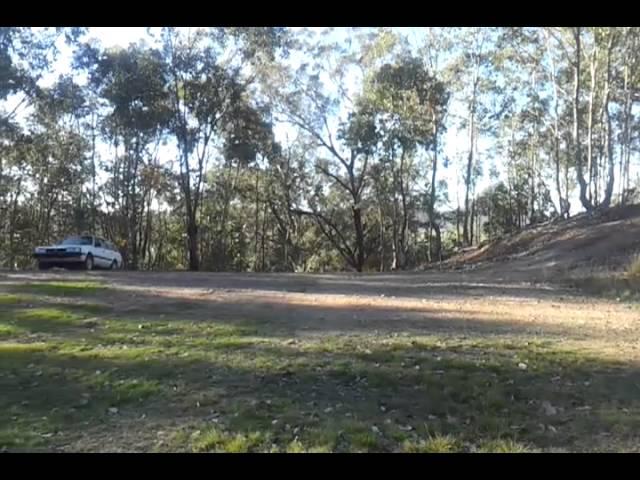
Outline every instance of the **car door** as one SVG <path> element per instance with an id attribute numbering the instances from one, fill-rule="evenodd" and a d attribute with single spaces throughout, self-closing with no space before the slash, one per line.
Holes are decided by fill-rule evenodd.
<path id="1" fill-rule="evenodd" d="M 112 259 L 110 253 L 106 247 L 105 240 L 97 237 L 96 236 L 94 246 L 94 260 L 96 265 L 102 268 L 106 268 L 110 267 Z"/>

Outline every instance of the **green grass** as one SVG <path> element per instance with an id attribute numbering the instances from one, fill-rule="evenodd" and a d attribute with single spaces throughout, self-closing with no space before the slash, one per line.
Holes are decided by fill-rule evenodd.
<path id="1" fill-rule="evenodd" d="M 10 337 L 19 334 L 22 330 L 14 325 L 9 324 L 2 322 L 4 323 L 0 323 L 0 338 L 6 337 Z"/>
<path id="2" fill-rule="evenodd" d="M 405 441 L 403 444 L 403 451 L 407 453 L 453 453 L 461 450 L 459 442 L 454 438 L 448 435 L 443 436 L 441 435 L 436 435 L 426 440 L 410 441 Z"/>
<path id="3" fill-rule="evenodd" d="M 25 301 L 27 297 L 12 294 L 8 294 L 0 293 L 0 305 L 11 305 L 18 304 Z"/>
<path id="4" fill-rule="evenodd" d="M 193 452 L 211 452 L 242 453 L 268 451 L 268 438 L 263 434 L 259 432 L 253 432 L 245 434 L 232 434 L 213 428 L 205 432 L 194 436 L 193 445 Z"/>
<path id="5" fill-rule="evenodd" d="M 524 445 L 515 441 L 511 440 L 493 440 L 482 444 L 478 452 L 485 453 L 525 453 L 532 451 Z"/>
<path id="6" fill-rule="evenodd" d="M 40 282 L 38 283 L 30 283 L 17 285 L 12 287 L 12 291 L 19 293 L 53 296 L 70 296 L 68 297 L 93 295 L 108 288 L 108 287 L 97 282 Z"/>
<path id="7" fill-rule="evenodd" d="M 0 449 L 62 448 L 88 450 L 118 448 L 147 451 L 249 452 L 504 452 L 549 451 L 561 448 L 573 451 L 638 449 L 636 432 L 640 429 L 640 373 L 628 365 L 560 346 L 555 342 L 514 335 L 479 338 L 465 334 L 394 336 L 372 333 L 350 336 L 331 334 L 290 342 L 291 334 L 275 335 L 268 324 L 216 318 L 216 312 L 202 310 L 200 320 L 179 315 L 182 309 L 122 312 L 82 297 L 58 303 L 32 292 L 35 297 L 19 297 L 3 304 L 0 319 Z M 546 413 L 542 403 L 552 406 L 553 416 Z M 517 367 L 522 361 L 529 366 L 525 371 Z"/>

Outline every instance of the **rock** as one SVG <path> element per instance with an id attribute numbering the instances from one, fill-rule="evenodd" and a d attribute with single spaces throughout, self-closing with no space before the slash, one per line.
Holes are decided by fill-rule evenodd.
<path id="1" fill-rule="evenodd" d="M 558 412 L 557 408 L 553 406 L 547 401 L 543 401 L 542 404 L 542 408 L 546 416 L 555 416 Z"/>
<path id="2" fill-rule="evenodd" d="M 119 409 L 115 407 L 112 407 L 108 408 L 108 413 L 113 414 L 117 414 L 119 411 Z"/>
<path id="3" fill-rule="evenodd" d="M 378 427 L 374 425 L 374 426 L 371 427 L 371 430 L 376 434 L 380 435 L 381 433 Z"/>
<path id="4" fill-rule="evenodd" d="M 527 370 L 528 367 L 527 364 L 526 364 L 522 362 L 519 363 L 518 364 L 518 368 L 522 370 Z"/>
<path id="5" fill-rule="evenodd" d="M 326 407 L 328 408 L 324 409 L 324 413 L 331 413 L 334 409 L 331 407 Z"/>

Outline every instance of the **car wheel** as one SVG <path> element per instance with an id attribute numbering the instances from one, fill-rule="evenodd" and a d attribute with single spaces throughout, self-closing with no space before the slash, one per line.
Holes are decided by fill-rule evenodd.
<path id="1" fill-rule="evenodd" d="M 94 266 L 94 263 L 93 258 L 91 254 L 88 254 L 85 260 L 85 262 L 84 266 L 87 271 L 93 270 Z"/>

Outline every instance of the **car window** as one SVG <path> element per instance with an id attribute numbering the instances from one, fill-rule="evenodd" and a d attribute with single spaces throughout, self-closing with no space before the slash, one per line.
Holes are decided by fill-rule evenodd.
<path id="1" fill-rule="evenodd" d="M 96 238 L 95 241 L 95 247 L 99 248 L 103 248 L 103 244 L 101 240 L 101 239 Z"/>
<path id="2" fill-rule="evenodd" d="M 89 236 L 73 236 L 65 239 L 62 243 L 64 245 L 92 245 L 93 243 L 93 237 Z"/>

